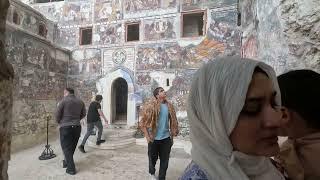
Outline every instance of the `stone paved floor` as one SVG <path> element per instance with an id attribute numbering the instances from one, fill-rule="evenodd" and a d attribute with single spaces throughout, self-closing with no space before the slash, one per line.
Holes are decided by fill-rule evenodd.
<path id="1" fill-rule="evenodd" d="M 50 160 L 41 161 L 37 159 L 44 149 L 44 144 L 16 153 L 12 154 L 9 164 L 9 179 L 12 180 L 87 180 L 91 179 L 98 180 L 145 180 L 149 178 L 147 174 L 148 170 L 147 147 L 139 145 L 134 145 L 130 147 L 116 150 L 103 150 L 86 147 L 87 153 L 83 154 L 76 149 L 75 156 L 75 162 L 78 173 L 74 176 L 68 175 L 62 167 L 61 160 L 62 162 L 62 152 L 57 140 L 50 143 L 54 151 L 57 155 L 57 157 Z M 167 180 L 177 180 L 190 161 L 190 157 L 183 149 L 175 148 L 171 151 L 171 156 L 167 173 Z M 157 170 L 159 164 L 157 162 Z"/>

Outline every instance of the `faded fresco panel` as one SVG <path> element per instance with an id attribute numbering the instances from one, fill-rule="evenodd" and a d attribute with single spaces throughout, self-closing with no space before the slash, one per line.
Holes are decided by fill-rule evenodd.
<path id="1" fill-rule="evenodd" d="M 239 28 L 237 26 L 237 14 L 236 10 L 230 10 L 228 11 L 211 11 L 211 22 L 210 26 L 208 30 L 208 36 L 209 38 L 221 43 L 225 46 L 225 49 L 224 54 L 227 55 L 240 55 L 241 37 L 241 32 Z"/>
<path id="2" fill-rule="evenodd" d="M 116 44 L 121 42 L 122 29 L 122 25 L 120 24 L 110 24 L 106 25 L 99 25 L 95 27 L 96 32 L 94 35 L 93 42 L 94 40 L 94 44 L 101 45 Z"/>
<path id="3" fill-rule="evenodd" d="M 174 19 L 158 19 L 154 20 L 148 20 L 144 21 L 144 40 L 148 41 L 151 40 L 158 40 L 171 39 L 176 38 L 176 34 L 174 31 Z"/>
<path id="4" fill-rule="evenodd" d="M 178 44 L 155 44 L 151 45 L 143 45 L 138 48 L 136 62 L 138 71 L 139 70 L 160 69 L 168 69 L 175 68 L 179 67 L 182 63 L 182 61 L 180 57 L 180 53 L 181 49 Z"/>
<path id="5" fill-rule="evenodd" d="M 58 33 L 57 44 L 61 45 L 63 47 L 73 47 L 78 45 L 79 44 L 77 40 L 79 29 L 77 28 L 69 28 L 65 29 L 58 29 Z"/>
<path id="6" fill-rule="evenodd" d="M 151 85 L 151 79 L 150 72 L 138 72 L 138 74 L 137 72 L 135 76 L 136 80 L 136 83 L 140 86 Z"/>
<path id="7" fill-rule="evenodd" d="M 40 69 L 48 69 L 48 63 L 51 57 L 50 56 L 50 51 L 48 50 L 48 46 L 41 43 L 36 42 L 30 39 L 25 39 L 24 45 L 23 56 L 23 66 L 26 67 L 32 67 Z"/>
<path id="8" fill-rule="evenodd" d="M 124 0 L 124 8 L 127 13 L 135 13 L 142 10 L 148 10 L 157 9 L 161 7 L 161 0 Z"/>
<path id="9" fill-rule="evenodd" d="M 184 11 L 197 9 L 206 8 L 222 7 L 230 5 L 233 5 L 237 3 L 237 0 L 182 0 L 182 10 Z"/>
<path id="10" fill-rule="evenodd" d="M 258 46 L 257 37 L 252 35 L 243 43 L 243 44 L 241 48 L 242 52 L 242 57 L 246 58 L 257 59 L 258 55 L 258 48 L 257 44 Z"/>
<path id="11" fill-rule="evenodd" d="M 15 66 L 22 66 L 23 62 L 23 52 L 24 48 L 23 44 L 23 38 L 21 34 L 15 33 L 7 29 L 6 34 L 6 45 L 7 61 L 14 65 Z"/>
<path id="12" fill-rule="evenodd" d="M 101 73 L 101 54 L 99 49 L 86 49 L 84 52 L 84 57 L 83 55 L 82 59 L 75 58 L 73 57 L 69 64 L 69 75 L 73 76 L 76 75 L 82 75 L 85 77 L 95 77 L 100 75 Z M 73 56 L 75 55 L 74 53 Z"/>
<path id="13" fill-rule="evenodd" d="M 37 18 L 30 14 L 26 12 L 23 12 L 23 14 L 22 25 L 23 29 L 27 30 L 36 34 L 38 34 L 38 28 L 39 20 Z"/>
<path id="14" fill-rule="evenodd" d="M 110 1 L 97 1 L 95 4 L 94 14 L 95 22 L 105 22 L 118 20 L 122 18 L 121 9 L 121 1 L 119 0 L 112 0 Z"/>
<path id="15" fill-rule="evenodd" d="M 187 100 L 190 88 L 193 78 L 194 73 L 198 70 L 192 69 L 186 69 L 184 70 L 177 70 L 176 72 L 176 76 L 172 83 L 172 87 L 167 91 L 168 96 L 175 106 L 177 111 L 186 111 L 187 104 Z"/>
<path id="16" fill-rule="evenodd" d="M 44 15 L 46 16 L 46 18 L 50 19 L 50 20 L 59 22 L 61 20 L 62 16 L 61 17 L 63 10 L 64 2 L 60 3 L 48 3 L 44 4 L 44 3 L 37 5 L 32 5 L 32 7 L 40 12 Z"/>
<path id="17" fill-rule="evenodd" d="M 91 3 L 88 3 L 83 2 L 79 3 L 65 3 L 65 5 L 63 8 L 62 16 L 61 20 L 61 24 L 65 25 L 76 24 L 88 24 L 92 22 L 92 10 Z"/>
<path id="18" fill-rule="evenodd" d="M 161 7 L 164 8 L 171 8 L 176 7 L 178 3 L 177 0 L 162 0 Z"/>
<path id="19" fill-rule="evenodd" d="M 241 7 L 242 11 L 241 12 L 241 24 L 242 28 L 246 28 L 247 27 L 252 23 L 254 23 L 256 10 L 255 5 L 255 1 L 250 0 L 246 0 L 242 2 Z"/>

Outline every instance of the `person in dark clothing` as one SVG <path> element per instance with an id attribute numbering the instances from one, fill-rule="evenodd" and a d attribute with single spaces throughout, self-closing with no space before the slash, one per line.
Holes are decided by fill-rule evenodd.
<path id="1" fill-rule="evenodd" d="M 90 105 L 88 110 L 87 121 L 87 132 L 85 135 L 81 144 L 78 148 L 82 153 L 85 153 L 84 146 L 89 136 L 91 135 L 94 128 L 94 126 L 96 126 L 98 130 L 98 135 L 96 143 L 96 145 L 100 145 L 100 144 L 105 142 L 106 141 L 101 139 L 103 128 L 103 127 L 100 116 L 101 117 L 105 120 L 106 125 L 108 122 L 103 113 L 101 109 L 101 104 L 100 104 L 103 98 L 102 99 L 102 95 L 96 95 L 95 100 Z"/>
<path id="2" fill-rule="evenodd" d="M 62 101 L 58 105 L 56 113 L 56 120 L 59 125 L 60 137 L 60 141 L 63 153 L 65 158 L 63 161 L 63 167 L 66 168 L 66 173 L 72 175 L 76 174 L 76 170 L 73 157 L 80 135 L 81 131 L 80 119 L 81 121 L 86 115 L 85 103 L 74 95 L 74 90 L 70 88 L 66 88 L 64 91 L 64 97 Z"/>

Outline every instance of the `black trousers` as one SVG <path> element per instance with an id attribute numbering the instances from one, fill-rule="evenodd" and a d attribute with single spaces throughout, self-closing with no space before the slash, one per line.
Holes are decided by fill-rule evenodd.
<path id="1" fill-rule="evenodd" d="M 167 168 L 168 168 L 170 154 L 172 145 L 172 141 L 170 137 L 167 138 L 162 140 L 154 140 L 154 141 L 149 143 L 148 146 L 149 167 L 149 173 L 154 175 L 156 170 L 155 167 L 158 157 L 160 158 L 160 163 L 159 176 L 159 180 L 165 180 Z"/>
<path id="2" fill-rule="evenodd" d="M 81 126 L 67 126 L 65 127 L 61 127 L 60 130 L 60 141 L 63 153 L 64 153 L 65 160 L 67 164 L 67 171 L 76 171 L 73 156 L 79 139 L 81 132 Z"/>

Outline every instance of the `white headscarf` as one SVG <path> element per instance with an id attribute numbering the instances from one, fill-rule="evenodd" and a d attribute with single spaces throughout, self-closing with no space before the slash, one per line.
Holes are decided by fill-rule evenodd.
<path id="1" fill-rule="evenodd" d="M 240 152 L 234 151 L 231 143 L 229 137 L 236 124 L 240 113 L 245 103 L 246 96 L 255 68 L 259 67 L 267 73 L 269 77 L 273 82 L 274 87 L 277 92 L 276 100 L 279 105 L 281 103 L 280 92 L 274 70 L 269 66 L 261 62 L 248 59 L 243 59 L 239 57 L 226 57 L 224 58 L 216 59 L 204 65 L 197 72 L 192 83 L 188 104 L 188 116 L 190 123 L 190 136 L 192 144 L 192 148 L 191 153 L 193 161 L 208 173 L 210 179 L 217 180 L 277 180 L 284 179 L 272 164 L 268 158 L 259 156 L 250 156 Z"/>

